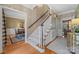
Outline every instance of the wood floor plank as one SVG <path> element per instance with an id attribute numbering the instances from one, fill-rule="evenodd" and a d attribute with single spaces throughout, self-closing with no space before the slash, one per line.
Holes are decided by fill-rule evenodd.
<path id="1" fill-rule="evenodd" d="M 6 46 L 5 50 L 4 51 L 5 54 L 55 54 L 55 52 L 50 50 L 47 48 L 45 48 L 45 52 L 41 53 L 37 51 L 37 50 L 27 43 L 22 42 L 18 42 L 12 45 L 12 44 Z"/>

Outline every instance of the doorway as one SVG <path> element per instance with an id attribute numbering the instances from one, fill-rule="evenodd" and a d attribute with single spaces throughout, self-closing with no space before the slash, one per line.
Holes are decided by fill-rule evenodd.
<path id="1" fill-rule="evenodd" d="M 2 13 L 3 11 L 2 15 L 3 13 L 3 20 L 4 26 L 3 24 L 4 30 L 3 28 L 4 32 L 3 34 L 5 34 L 5 39 L 3 41 L 3 52 L 5 53 L 7 49 L 9 51 L 11 49 L 15 49 L 16 47 L 15 48 L 16 45 L 15 44 L 19 42 L 25 42 L 25 26 L 24 28 L 25 22 L 24 15 L 18 11 L 10 9 L 11 8 L 2 8 Z"/>

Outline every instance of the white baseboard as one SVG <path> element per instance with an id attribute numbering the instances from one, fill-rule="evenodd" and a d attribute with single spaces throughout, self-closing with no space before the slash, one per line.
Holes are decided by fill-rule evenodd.
<path id="1" fill-rule="evenodd" d="M 29 42 L 26 42 L 29 44 L 41 53 L 45 51 L 45 50 L 38 47 L 34 45 Z"/>

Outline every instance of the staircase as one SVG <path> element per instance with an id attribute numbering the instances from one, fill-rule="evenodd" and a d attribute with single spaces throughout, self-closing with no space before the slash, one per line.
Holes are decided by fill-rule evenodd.
<path id="1" fill-rule="evenodd" d="M 28 40 L 27 40 L 29 44 L 30 44 L 38 50 L 38 51 L 43 52 L 44 52 L 45 46 L 56 37 L 56 36 L 52 34 L 56 32 L 53 30 L 51 29 L 53 29 L 52 18 L 50 14 L 50 9 L 46 9 L 48 10 L 41 16 L 31 25 L 28 27 Z"/>

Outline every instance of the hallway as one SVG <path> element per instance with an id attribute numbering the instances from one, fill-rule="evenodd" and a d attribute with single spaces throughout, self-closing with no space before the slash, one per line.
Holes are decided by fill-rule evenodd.
<path id="1" fill-rule="evenodd" d="M 67 47 L 67 39 L 63 37 L 58 37 L 58 38 L 54 40 L 51 44 L 49 44 L 47 48 L 51 50 L 56 52 L 58 54 L 73 54 L 71 53 L 70 52 Z M 76 50 L 76 54 L 79 54 L 79 46 L 77 44 L 76 48 L 75 52 Z"/>
<path id="2" fill-rule="evenodd" d="M 55 41 L 51 43 L 48 47 L 50 50 L 56 51 L 57 54 L 70 54 L 70 52 L 68 51 L 67 44 L 66 40 L 67 41 L 66 39 L 62 37 L 57 37 L 59 38 L 55 39 Z"/>

